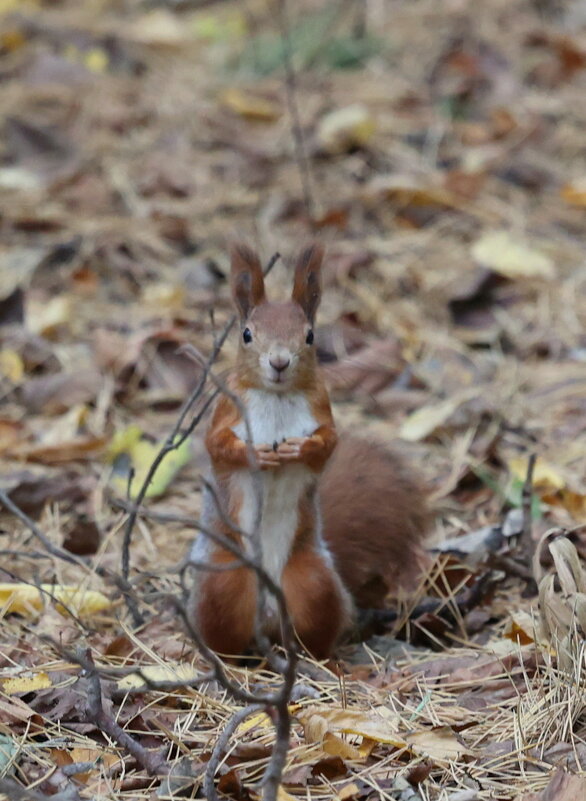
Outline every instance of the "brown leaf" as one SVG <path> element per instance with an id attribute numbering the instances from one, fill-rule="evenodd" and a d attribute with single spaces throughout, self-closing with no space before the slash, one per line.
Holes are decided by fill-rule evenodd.
<path id="1" fill-rule="evenodd" d="M 92 519 L 84 515 L 77 515 L 74 519 L 72 523 L 68 525 L 64 539 L 62 544 L 65 549 L 74 554 L 82 556 L 91 555 L 97 553 L 100 544 L 101 534 L 96 522 Z"/>
<path id="2" fill-rule="evenodd" d="M 338 756 L 331 756 L 319 760 L 312 768 L 311 771 L 312 776 L 325 778 L 326 780 L 331 781 L 338 779 L 348 774 L 348 770 L 342 758 Z"/>
<path id="3" fill-rule="evenodd" d="M 35 518 L 40 515 L 46 503 L 51 502 L 65 502 L 69 504 L 75 504 L 83 501 L 87 498 L 95 483 L 91 476 L 85 476 L 70 472 L 48 472 L 40 467 L 37 471 L 29 470 L 24 470 L 3 474 L 0 484 L 14 503 L 25 512 Z"/>
<path id="4" fill-rule="evenodd" d="M 94 400 L 99 392 L 103 384 L 103 378 L 100 372 L 92 368 L 88 368 L 74 373 L 63 372 L 29 379 L 22 387 L 22 399 L 29 412 L 34 414 L 42 412 L 49 414 L 58 414 L 78 404 Z"/>
<path id="5" fill-rule="evenodd" d="M 586 796 L 586 777 L 566 773 L 560 770 L 556 770 L 553 774 L 551 779 L 547 786 L 541 791 L 537 793 L 524 794 L 518 801 L 582 801 Z"/>

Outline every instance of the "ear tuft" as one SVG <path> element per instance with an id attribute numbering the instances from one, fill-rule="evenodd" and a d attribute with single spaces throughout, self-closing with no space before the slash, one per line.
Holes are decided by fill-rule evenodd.
<path id="1" fill-rule="evenodd" d="M 318 243 L 312 243 L 303 249 L 296 262 L 292 299 L 301 306 L 309 321 L 313 324 L 315 316 L 321 297 L 321 283 L 320 276 L 324 253 L 323 247 Z"/>
<path id="2" fill-rule="evenodd" d="M 233 299 L 242 320 L 246 319 L 254 307 L 262 303 L 265 299 L 264 279 L 260 260 L 257 254 L 246 244 L 242 242 L 236 242 L 230 247 L 231 267 L 231 276 L 230 281 Z"/>

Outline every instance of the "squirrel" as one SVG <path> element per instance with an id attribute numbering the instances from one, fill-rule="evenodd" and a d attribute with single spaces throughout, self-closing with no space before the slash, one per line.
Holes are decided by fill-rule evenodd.
<path id="1" fill-rule="evenodd" d="M 356 607 L 381 608 L 388 593 L 413 571 L 431 520 L 424 493 L 399 455 L 376 443 L 353 436 L 337 435 L 327 390 L 317 362 L 313 325 L 321 297 L 320 274 L 324 251 L 318 243 L 304 248 L 296 262 L 291 300 L 277 303 L 267 300 L 260 258 L 245 244 L 237 243 L 231 249 L 231 291 L 240 321 L 240 341 L 237 361 L 215 406 L 205 442 L 211 463 L 210 484 L 203 492 L 202 525 L 247 547 L 235 529 L 250 533 L 259 519 L 263 567 L 283 592 L 295 632 L 304 649 L 316 659 L 328 658 L 341 635 L 350 628 Z M 242 566 L 229 567 L 235 556 L 202 533 L 191 548 L 191 560 L 212 565 L 210 570 L 197 570 L 187 603 L 187 618 L 211 649 L 225 656 L 243 655 L 254 640 L 257 609 L 257 577 L 252 569 Z M 267 619 L 260 622 L 264 631 L 273 641 L 279 642 L 279 623 L 275 605 L 268 605 Z M 262 478 L 262 511 L 256 508 L 260 497 L 253 481 Z M 248 421 L 252 442 L 248 444 L 243 407 Z"/>

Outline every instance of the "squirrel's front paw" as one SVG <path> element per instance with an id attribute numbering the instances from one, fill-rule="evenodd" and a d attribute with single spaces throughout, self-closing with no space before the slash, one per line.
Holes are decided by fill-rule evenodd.
<path id="1" fill-rule="evenodd" d="M 293 437 L 287 438 L 284 442 L 279 445 L 277 452 L 282 462 L 303 462 L 309 457 L 318 452 L 323 448 L 323 442 L 320 437 L 314 435 L 309 437 Z"/>
<path id="2" fill-rule="evenodd" d="M 262 470 L 273 469 L 281 464 L 281 460 L 278 451 L 275 450 L 273 445 L 263 444 L 255 447 L 254 449 L 257 465 Z"/>

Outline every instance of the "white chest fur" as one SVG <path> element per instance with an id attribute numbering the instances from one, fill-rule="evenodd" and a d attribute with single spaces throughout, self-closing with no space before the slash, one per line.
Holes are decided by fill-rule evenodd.
<path id="1" fill-rule="evenodd" d="M 292 464 L 262 472 L 263 498 L 260 533 L 264 567 L 274 580 L 279 581 L 284 567 L 288 559 L 297 527 L 300 498 L 315 479 L 311 471 L 303 465 Z M 280 442 L 285 438 L 309 436 L 318 428 L 308 403 L 302 395 L 281 395 L 260 390 L 249 390 L 245 398 L 253 444 Z M 257 496 L 250 471 L 242 470 L 233 476 L 234 485 L 242 494 L 242 504 L 239 523 L 245 531 L 252 532 L 256 518 L 257 506 Z M 246 427 L 242 422 L 233 429 L 239 437 L 246 440 Z"/>
<path id="2" fill-rule="evenodd" d="M 271 444 L 276 441 L 280 443 L 285 437 L 297 437 L 310 436 L 317 427 L 307 399 L 301 394 L 282 394 L 261 390 L 248 390 L 244 399 L 251 429 L 253 444 L 257 445 L 265 443 Z M 246 426 L 242 421 L 234 428 L 234 432 L 242 439 L 246 439 Z"/>

